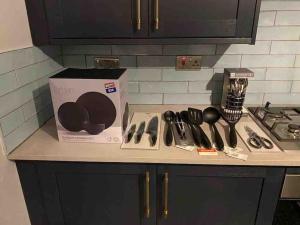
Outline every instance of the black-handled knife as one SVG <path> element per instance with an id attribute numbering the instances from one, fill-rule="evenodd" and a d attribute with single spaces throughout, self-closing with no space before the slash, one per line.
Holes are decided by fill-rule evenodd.
<path id="1" fill-rule="evenodd" d="M 135 144 L 141 143 L 140 142 L 142 137 L 145 129 L 145 121 L 144 121 L 142 122 L 141 122 L 135 136 Z"/>
<path id="2" fill-rule="evenodd" d="M 155 146 L 157 141 L 158 129 L 158 117 L 156 116 L 152 118 L 151 119 L 149 123 L 148 122 L 148 126 L 146 132 L 148 135 L 149 133 L 149 138 L 150 146 Z"/>
<path id="3" fill-rule="evenodd" d="M 132 125 L 131 125 L 130 129 L 128 131 L 126 136 L 125 137 L 125 143 L 129 143 L 131 140 L 134 134 L 136 129 L 136 125 L 134 124 Z"/>

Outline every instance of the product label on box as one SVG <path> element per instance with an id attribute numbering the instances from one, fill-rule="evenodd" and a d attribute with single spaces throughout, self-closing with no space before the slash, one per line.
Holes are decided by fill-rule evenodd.
<path id="1" fill-rule="evenodd" d="M 106 93 L 113 93 L 117 91 L 116 88 L 115 83 L 113 82 L 109 82 L 111 83 L 106 83 L 105 86 Z"/>

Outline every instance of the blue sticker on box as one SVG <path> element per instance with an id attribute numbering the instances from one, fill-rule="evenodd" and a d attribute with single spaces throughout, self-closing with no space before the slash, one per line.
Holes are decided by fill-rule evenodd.
<path id="1" fill-rule="evenodd" d="M 113 82 L 109 83 L 106 83 L 105 85 L 106 93 L 113 93 L 117 91 L 116 86 L 115 88 L 115 83 Z"/>

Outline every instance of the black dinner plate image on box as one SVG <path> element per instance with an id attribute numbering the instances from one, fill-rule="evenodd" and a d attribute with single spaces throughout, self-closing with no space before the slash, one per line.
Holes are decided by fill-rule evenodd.
<path id="1" fill-rule="evenodd" d="M 89 120 L 90 124 L 96 125 L 100 126 L 103 130 L 109 128 L 114 122 L 116 118 L 116 109 L 113 103 L 106 95 L 96 92 L 87 92 L 82 95 L 77 99 L 76 103 L 81 106 L 85 108 L 87 111 L 89 116 Z"/>
<path id="2" fill-rule="evenodd" d="M 82 130 L 83 130 L 84 126 L 89 123 L 89 116 L 88 112 L 85 108 L 80 105 L 75 103 L 76 102 L 66 102 L 59 107 L 58 112 L 58 118 L 62 126 L 66 129 L 73 132 L 78 132 Z"/>

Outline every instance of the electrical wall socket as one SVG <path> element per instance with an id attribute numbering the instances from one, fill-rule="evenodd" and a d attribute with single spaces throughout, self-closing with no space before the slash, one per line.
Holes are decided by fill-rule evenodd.
<path id="1" fill-rule="evenodd" d="M 201 62 L 202 56 L 177 56 L 176 59 L 176 70 L 200 70 L 201 68 Z"/>
<path id="2" fill-rule="evenodd" d="M 113 69 L 120 68 L 120 64 L 119 59 L 118 57 L 96 57 L 95 56 L 94 61 L 95 68 L 100 69 Z"/>

